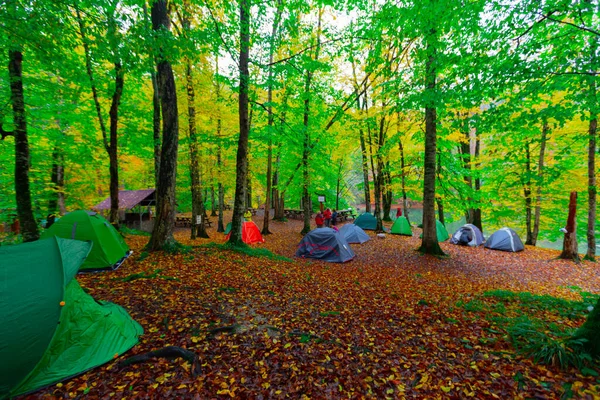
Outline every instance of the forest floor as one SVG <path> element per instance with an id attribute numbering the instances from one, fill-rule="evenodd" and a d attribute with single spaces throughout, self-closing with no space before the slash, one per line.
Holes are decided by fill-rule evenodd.
<path id="1" fill-rule="evenodd" d="M 145 328 L 139 344 L 117 360 L 170 345 L 184 347 L 200 356 L 202 373 L 193 379 L 187 361 L 159 359 L 119 369 L 114 361 L 29 396 L 68 398 L 332 398 L 600 398 L 600 383 L 597 366 L 582 371 L 538 364 L 516 352 L 507 331 L 515 321 L 527 323 L 560 337 L 562 331 L 570 332 L 585 320 L 586 292 L 600 294 L 600 264 L 585 262 L 578 264 L 557 259 L 557 251 L 527 247 L 524 252 L 513 254 L 441 243 L 448 257 L 439 258 L 418 254 L 418 232 L 412 237 L 388 235 L 383 240 L 368 232 L 374 239 L 362 245 L 352 245 L 357 258 L 342 265 L 294 258 L 302 222 L 271 222 L 271 234 L 252 248 L 265 248 L 282 257 L 259 257 L 205 245 L 211 242 L 224 243 L 224 236 L 216 232 L 216 222 L 208 231 L 211 238 L 190 242 L 188 230 L 179 230 L 175 236 L 184 244 L 196 246 L 188 254 L 143 253 L 148 236 L 128 236 L 127 241 L 135 253 L 118 271 L 78 275 L 78 281 L 94 298 L 119 303 Z M 124 277 L 146 271 L 150 274 L 158 271 L 155 278 L 124 281 Z M 513 294 L 506 291 L 548 295 L 561 299 Z M 262 227 L 261 218 L 255 217 L 255 222 Z"/>

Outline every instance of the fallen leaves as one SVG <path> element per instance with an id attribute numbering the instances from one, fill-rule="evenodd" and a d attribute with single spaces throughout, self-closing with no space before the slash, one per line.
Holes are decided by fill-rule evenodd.
<path id="1" fill-rule="evenodd" d="M 592 398 L 600 393 L 599 379 L 537 364 L 516 354 L 501 329 L 483 316 L 498 311 L 499 303 L 483 296 L 486 291 L 499 289 L 579 299 L 579 294 L 568 287 L 575 285 L 585 291 L 600 293 L 600 272 L 591 262 L 577 267 L 565 261 L 552 260 L 556 252 L 529 248 L 524 253 L 514 254 L 442 244 L 449 258 L 439 259 L 417 253 L 418 239 L 391 235 L 384 239 L 353 246 L 358 257 L 348 264 L 332 264 L 296 259 L 289 261 L 249 256 L 212 247 L 195 248 L 190 254 L 170 255 L 154 252 L 137 261 L 131 258 L 118 271 L 77 276 L 79 281 L 95 298 L 112 301 L 124 306 L 145 329 L 141 343 L 123 357 L 139 354 L 170 345 L 185 348 L 199 355 L 203 374 L 194 379 L 190 375 L 190 367 L 185 361 L 157 359 L 142 365 L 132 365 L 120 371 L 108 364 L 36 394 L 63 397 L 86 390 L 94 397 L 194 397 L 335 398 L 345 397 L 398 398 L 478 398 L 559 397 L 565 393 Z M 265 244 L 256 245 L 292 259 L 299 239 L 300 221 L 272 222 Z M 149 238 L 132 236 L 126 240 L 138 255 Z M 583 319 L 567 320 L 557 315 L 554 322 L 576 327 Z M 212 239 L 194 243 L 223 242 L 221 235 L 209 229 Z M 186 231 L 177 235 L 178 240 L 190 245 Z M 150 277 L 149 272 L 160 270 L 165 275 Z M 137 274 L 146 279 L 122 279 Z M 503 306 L 513 313 L 510 303 Z"/>

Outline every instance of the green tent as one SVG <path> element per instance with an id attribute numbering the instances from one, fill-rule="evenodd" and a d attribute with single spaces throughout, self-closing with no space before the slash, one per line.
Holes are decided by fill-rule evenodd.
<path id="1" fill-rule="evenodd" d="M 142 327 L 120 306 L 110 303 L 97 302 L 83 291 L 74 277 L 90 250 L 92 243 L 58 238 L 53 238 L 19 245 L 0 247 L 0 272 L 2 279 L 0 286 L 0 313 L 2 320 L 0 329 L 0 399 L 7 398 L 34 391 L 82 373 L 109 361 L 134 346 L 143 332 Z"/>
<path id="2" fill-rule="evenodd" d="M 391 228 L 391 234 L 396 234 L 403 235 L 412 236 L 412 231 L 409 223 L 406 217 L 402 216 L 397 218 Z"/>
<path id="3" fill-rule="evenodd" d="M 362 214 L 354 221 L 354 224 L 360 227 L 364 230 L 375 230 L 377 225 L 377 221 L 374 215 L 370 213 L 367 212 Z"/>
<path id="4" fill-rule="evenodd" d="M 436 231 L 438 242 L 443 242 L 449 239 L 449 235 L 447 230 L 443 224 L 438 220 L 436 220 Z"/>
<path id="5" fill-rule="evenodd" d="M 443 242 L 449 239 L 449 235 L 448 232 L 443 224 L 438 220 L 436 220 L 436 233 L 438 242 Z M 421 233 L 420 237 L 421 239 L 423 235 Z M 422 225 L 419 226 L 422 227 Z"/>
<path id="6" fill-rule="evenodd" d="M 81 210 L 68 213 L 42 234 L 42 239 L 49 238 L 55 236 L 62 238 L 86 241 L 92 241 L 94 244 L 90 253 L 85 262 L 81 265 L 80 270 L 88 270 L 114 269 L 118 268 L 121 264 L 131 253 L 127 245 L 117 230 L 105 219 L 97 213 Z"/>

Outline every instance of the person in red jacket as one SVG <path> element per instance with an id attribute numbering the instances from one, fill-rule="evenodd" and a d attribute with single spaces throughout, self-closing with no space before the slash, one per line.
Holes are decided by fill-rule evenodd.
<path id="1" fill-rule="evenodd" d="M 399 206 L 397 209 L 396 215 L 396 219 L 397 218 L 402 216 L 402 210 Z"/>
<path id="2" fill-rule="evenodd" d="M 330 209 L 328 207 L 323 213 L 324 220 L 325 224 L 326 227 L 330 227 L 331 223 L 332 213 Z"/>
<path id="3" fill-rule="evenodd" d="M 323 214 L 321 214 L 320 212 L 316 214 L 315 221 L 316 223 L 318 228 L 322 228 L 324 223 L 324 219 Z"/>

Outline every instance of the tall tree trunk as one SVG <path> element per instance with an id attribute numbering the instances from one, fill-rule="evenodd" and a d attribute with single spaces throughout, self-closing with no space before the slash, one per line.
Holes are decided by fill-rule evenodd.
<path id="1" fill-rule="evenodd" d="M 118 162 L 118 138 L 117 134 L 118 124 L 118 110 L 124 86 L 124 72 L 119 61 L 115 63 L 115 90 L 113 94 L 109 113 L 110 121 L 110 144 L 108 148 L 109 158 L 110 184 L 110 196 L 111 200 L 110 221 L 112 224 L 118 226 L 119 222 L 119 217 L 118 213 L 119 207 L 119 178 L 118 171 L 119 167 Z"/>
<path id="2" fill-rule="evenodd" d="M 161 140 L 160 136 L 161 132 L 160 130 L 161 116 L 159 91 L 155 64 L 156 66 L 156 61 L 153 49 L 153 45 L 150 45 L 148 49 L 150 61 L 149 69 L 153 91 L 153 140 L 154 172 L 154 186 L 155 190 L 158 190 L 159 182 L 159 176 L 161 152 Z M 151 26 L 150 20 L 147 9 L 147 2 L 144 0 L 143 8 L 145 24 L 147 29 L 150 30 Z M 153 44 L 154 44 L 154 37 L 153 39 Z"/>
<path id="3" fill-rule="evenodd" d="M 22 66 L 23 56 L 21 50 L 11 49 L 9 52 L 9 63 L 8 67 L 9 71 L 11 95 L 11 101 L 13 110 L 14 128 L 13 135 L 15 139 L 15 193 L 18 217 L 24 242 L 31 242 L 39 239 L 39 232 L 37 224 L 33 214 L 30 189 L 29 173 L 30 167 L 30 160 L 25 108 L 24 93 L 22 75 Z"/>
<path id="4" fill-rule="evenodd" d="M 532 215 L 532 208 L 531 173 L 531 159 L 530 144 L 526 142 L 525 153 L 526 151 L 525 177 L 523 185 L 524 194 L 525 200 L 526 222 L 526 245 L 533 245 Z"/>
<path id="5" fill-rule="evenodd" d="M 475 153 L 474 157 L 476 161 L 475 168 L 476 172 L 476 176 L 474 178 L 474 189 L 476 198 L 476 202 L 477 206 L 473 210 L 473 224 L 479 228 L 483 232 L 481 212 L 481 197 L 480 193 L 482 180 L 481 179 L 479 169 L 480 171 L 480 164 L 479 160 L 480 154 L 480 144 L 481 142 L 479 138 L 478 132 L 479 131 L 475 130 Z"/>
<path id="6" fill-rule="evenodd" d="M 570 196 L 568 217 L 566 226 L 565 228 L 567 232 L 564 234 L 563 249 L 559 258 L 573 260 L 577 262 L 579 261 L 576 228 L 576 218 L 577 196 L 577 192 L 571 192 Z"/>
<path id="7" fill-rule="evenodd" d="M 229 242 L 234 245 L 242 245 L 242 220 L 244 212 L 244 187 L 246 183 L 248 171 L 248 149 L 249 127 L 248 104 L 249 72 L 248 68 L 249 54 L 249 27 L 250 23 L 249 4 L 249 0 L 239 0 L 240 12 L 240 47 L 239 68 L 240 76 L 239 99 L 239 128 L 240 132 L 238 144 L 236 163 L 236 179 L 235 198 L 233 212 L 232 225 Z"/>
<path id="8" fill-rule="evenodd" d="M 309 187 L 310 188 L 309 164 L 310 146 L 311 144 L 309 126 L 310 104 L 310 87 L 313 73 L 309 68 L 313 68 L 310 66 L 306 71 L 304 94 L 304 113 L 303 117 L 304 137 L 304 143 L 302 160 L 303 170 L 303 199 L 304 221 L 304 225 L 301 232 L 303 235 L 309 232 L 311 229 L 310 223 L 312 214 Z M 314 61 L 318 61 L 319 57 L 321 41 L 320 42 L 322 14 L 323 10 L 319 8 L 318 12 L 317 39 Z"/>
<path id="9" fill-rule="evenodd" d="M 399 146 L 401 169 L 401 187 L 403 206 L 403 214 L 409 223 L 410 224 L 407 198 L 406 185 L 406 163 L 404 151 L 404 145 L 401 137 L 399 137 Z M 400 116 L 400 112 L 397 112 L 397 135 L 400 136 Z"/>
<path id="10" fill-rule="evenodd" d="M 220 85 L 218 76 L 219 72 L 218 51 L 215 58 L 215 87 L 217 110 L 217 125 L 216 129 L 217 145 L 217 157 L 218 189 L 218 199 L 219 203 L 217 232 L 225 232 L 223 215 L 224 207 L 224 186 L 222 182 L 223 178 L 222 163 L 222 152 L 221 131 L 222 127 L 221 114 L 221 102 Z"/>
<path id="11" fill-rule="evenodd" d="M 392 179 L 391 177 L 389 161 L 386 161 L 384 165 L 383 175 L 384 183 L 383 188 L 384 186 L 383 203 L 383 220 L 388 222 L 393 220 L 390 215 L 393 199 L 393 193 L 391 189 L 392 185 Z"/>
<path id="12" fill-rule="evenodd" d="M 362 128 L 359 131 L 361 150 L 362 167 L 364 187 L 364 192 L 366 212 L 371 212 L 371 205 L 370 188 L 368 166 L 368 160 L 366 144 L 364 136 L 364 132 Z"/>
<path id="13" fill-rule="evenodd" d="M 589 137 L 588 144 L 588 211 L 587 230 L 586 234 L 587 238 L 587 250 L 585 258 L 589 260 L 595 260 L 596 252 L 596 245 L 595 230 L 597 201 L 596 170 L 596 164 L 595 157 L 597 145 L 598 108 L 597 85 L 597 77 L 588 77 L 589 101 L 589 122 L 588 133 Z M 597 70 L 598 62 L 597 52 L 600 40 L 597 36 L 589 40 L 592 40 L 590 53 L 591 57 L 591 69 Z M 600 11 L 600 5 L 597 5 L 597 11 Z M 587 0 L 588 5 L 591 5 L 591 1 Z M 600 347 L 595 350 L 600 353 Z"/>
<path id="14" fill-rule="evenodd" d="M 64 188 L 64 155 L 60 144 L 56 143 L 53 150 L 52 157 L 52 169 L 51 174 L 52 192 L 48 204 L 48 215 L 46 227 L 47 229 L 55 222 L 56 214 L 64 215 L 66 211 L 65 205 Z"/>
<path id="15" fill-rule="evenodd" d="M 162 249 L 166 246 L 172 245 L 176 242 L 173 237 L 173 229 L 175 222 L 176 205 L 175 190 L 176 183 L 178 140 L 178 113 L 176 88 L 172 68 L 168 60 L 161 54 L 157 65 L 159 90 L 163 120 L 163 131 L 159 178 L 160 184 L 157 191 L 156 202 L 157 214 L 151 237 L 147 246 L 148 250 L 153 251 Z M 166 0 L 157 0 L 153 3 L 151 12 L 153 29 L 157 31 L 164 30 L 169 33 L 170 21 L 168 15 Z"/>
<path id="16" fill-rule="evenodd" d="M 216 199 L 216 195 L 215 191 L 214 184 L 211 184 L 210 188 L 211 204 L 211 216 L 213 217 L 218 215 L 217 210 L 218 204 L 217 206 Z"/>
<path id="17" fill-rule="evenodd" d="M 270 211 L 271 207 L 272 183 L 272 160 L 273 144 L 272 140 L 274 120 L 272 108 L 273 90 L 273 66 L 272 66 L 276 44 L 276 38 L 281 17 L 282 11 L 282 0 L 277 0 L 277 9 L 273 24 L 270 41 L 269 56 L 269 69 L 267 81 L 268 104 L 268 136 L 269 134 L 268 145 L 266 188 L 265 209 L 263 221 L 263 228 L 261 233 L 264 235 L 271 234 L 269 230 Z"/>
<path id="18" fill-rule="evenodd" d="M 438 220 L 445 226 L 444 206 L 443 199 L 441 195 L 436 197 L 436 201 L 438 209 Z M 437 179 L 440 184 L 440 189 L 443 189 L 441 175 L 441 169 L 442 165 L 441 152 L 437 148 L 437 164 L 436 168 L 437 174 Z"/>
<path id="19" fill-rule="evenodd" d="M 534 215 L 534 221 L 532 235 L 532 245 L 536 245 L 539 232 L 541 213 L 542 190 L 543 184 L 543 178 L 544 160 L 547 138 L 549 127 L 548 122 L 544 119 L 540 144 L 540 150 L 538 162 L 537 181 L 535 206 Z"/>
<path id="20" fill-rule="evenodd" d="M 463 133 L 466 137 L 465 141 L 461 142 L 458 148 L 460 152 L 464 171 L 463 176 L 463 180 L 467 188 L 466 204 L 465 211 L 465 218 L 467 223 L 473 224 L 474 220 L 473 199 L 472 193 L 473 189 L 471 150 L 471 143 L 468 122 L 468 117 L 463 122 Z"/>
<path id="21" fill-rule="evenodd" d="M 205 238 L 209 237 L 206 231 L 205 211 L 202 193 L 202 188 L 199 161 L 200 156 L 198 146 L 198 141 L 196 131 L 195 89 L 194 89 L 191 62 L 187 59 L 186 72 L 187 93 L 188 101 L 188 120 L 190 160 L 191 195 L 192 201 L 192 211 L 191 240 L 197 237 Z M 189 21 L 184 22 L 185 29 L 189 29 Z"/>
<path id="22" fill-rule="evenodd" d="M 587 248 L 586 259 L 595 260 L 596 250 L 595 228 L 596 218 L 596 202 L 597 192 L 595 172 L 595 158 L 597 129 L 597 115 L 591 114 L 590 117 L 589 129 L 588 160 L 588 210 L 587 233 Z"/>
<path id="23" fill-rule="evenodd" d="M 336 192 L 336 201 L 335 210 L 339 210 L 339 204 L 340 190 L 342 175 L 343 163 L 343 159 L 340 159 L 338 169 L 337 175 Z"/>
<path id="24" fill-rule="evenodd" d="M 425 138 L 424 171 L 423 206 L 423 232 L 422 243 L 418 251 L 428 254 L 439 255 L 444 254 L 438 243 L 437 236 L 435 215 L 436 179 L 436 145 L 437 127 L 436 90 L 437 71 L 436 67 L 437 59 L 437 51 L 436 47 L 437 37 L 437 32 L 435 28 L 431 27 L 426 38 L 426 51 L 427 55 L 425 77 L 425 84 L 426 88 L 425 93 L 427 97 L 425 109 Z"/>

